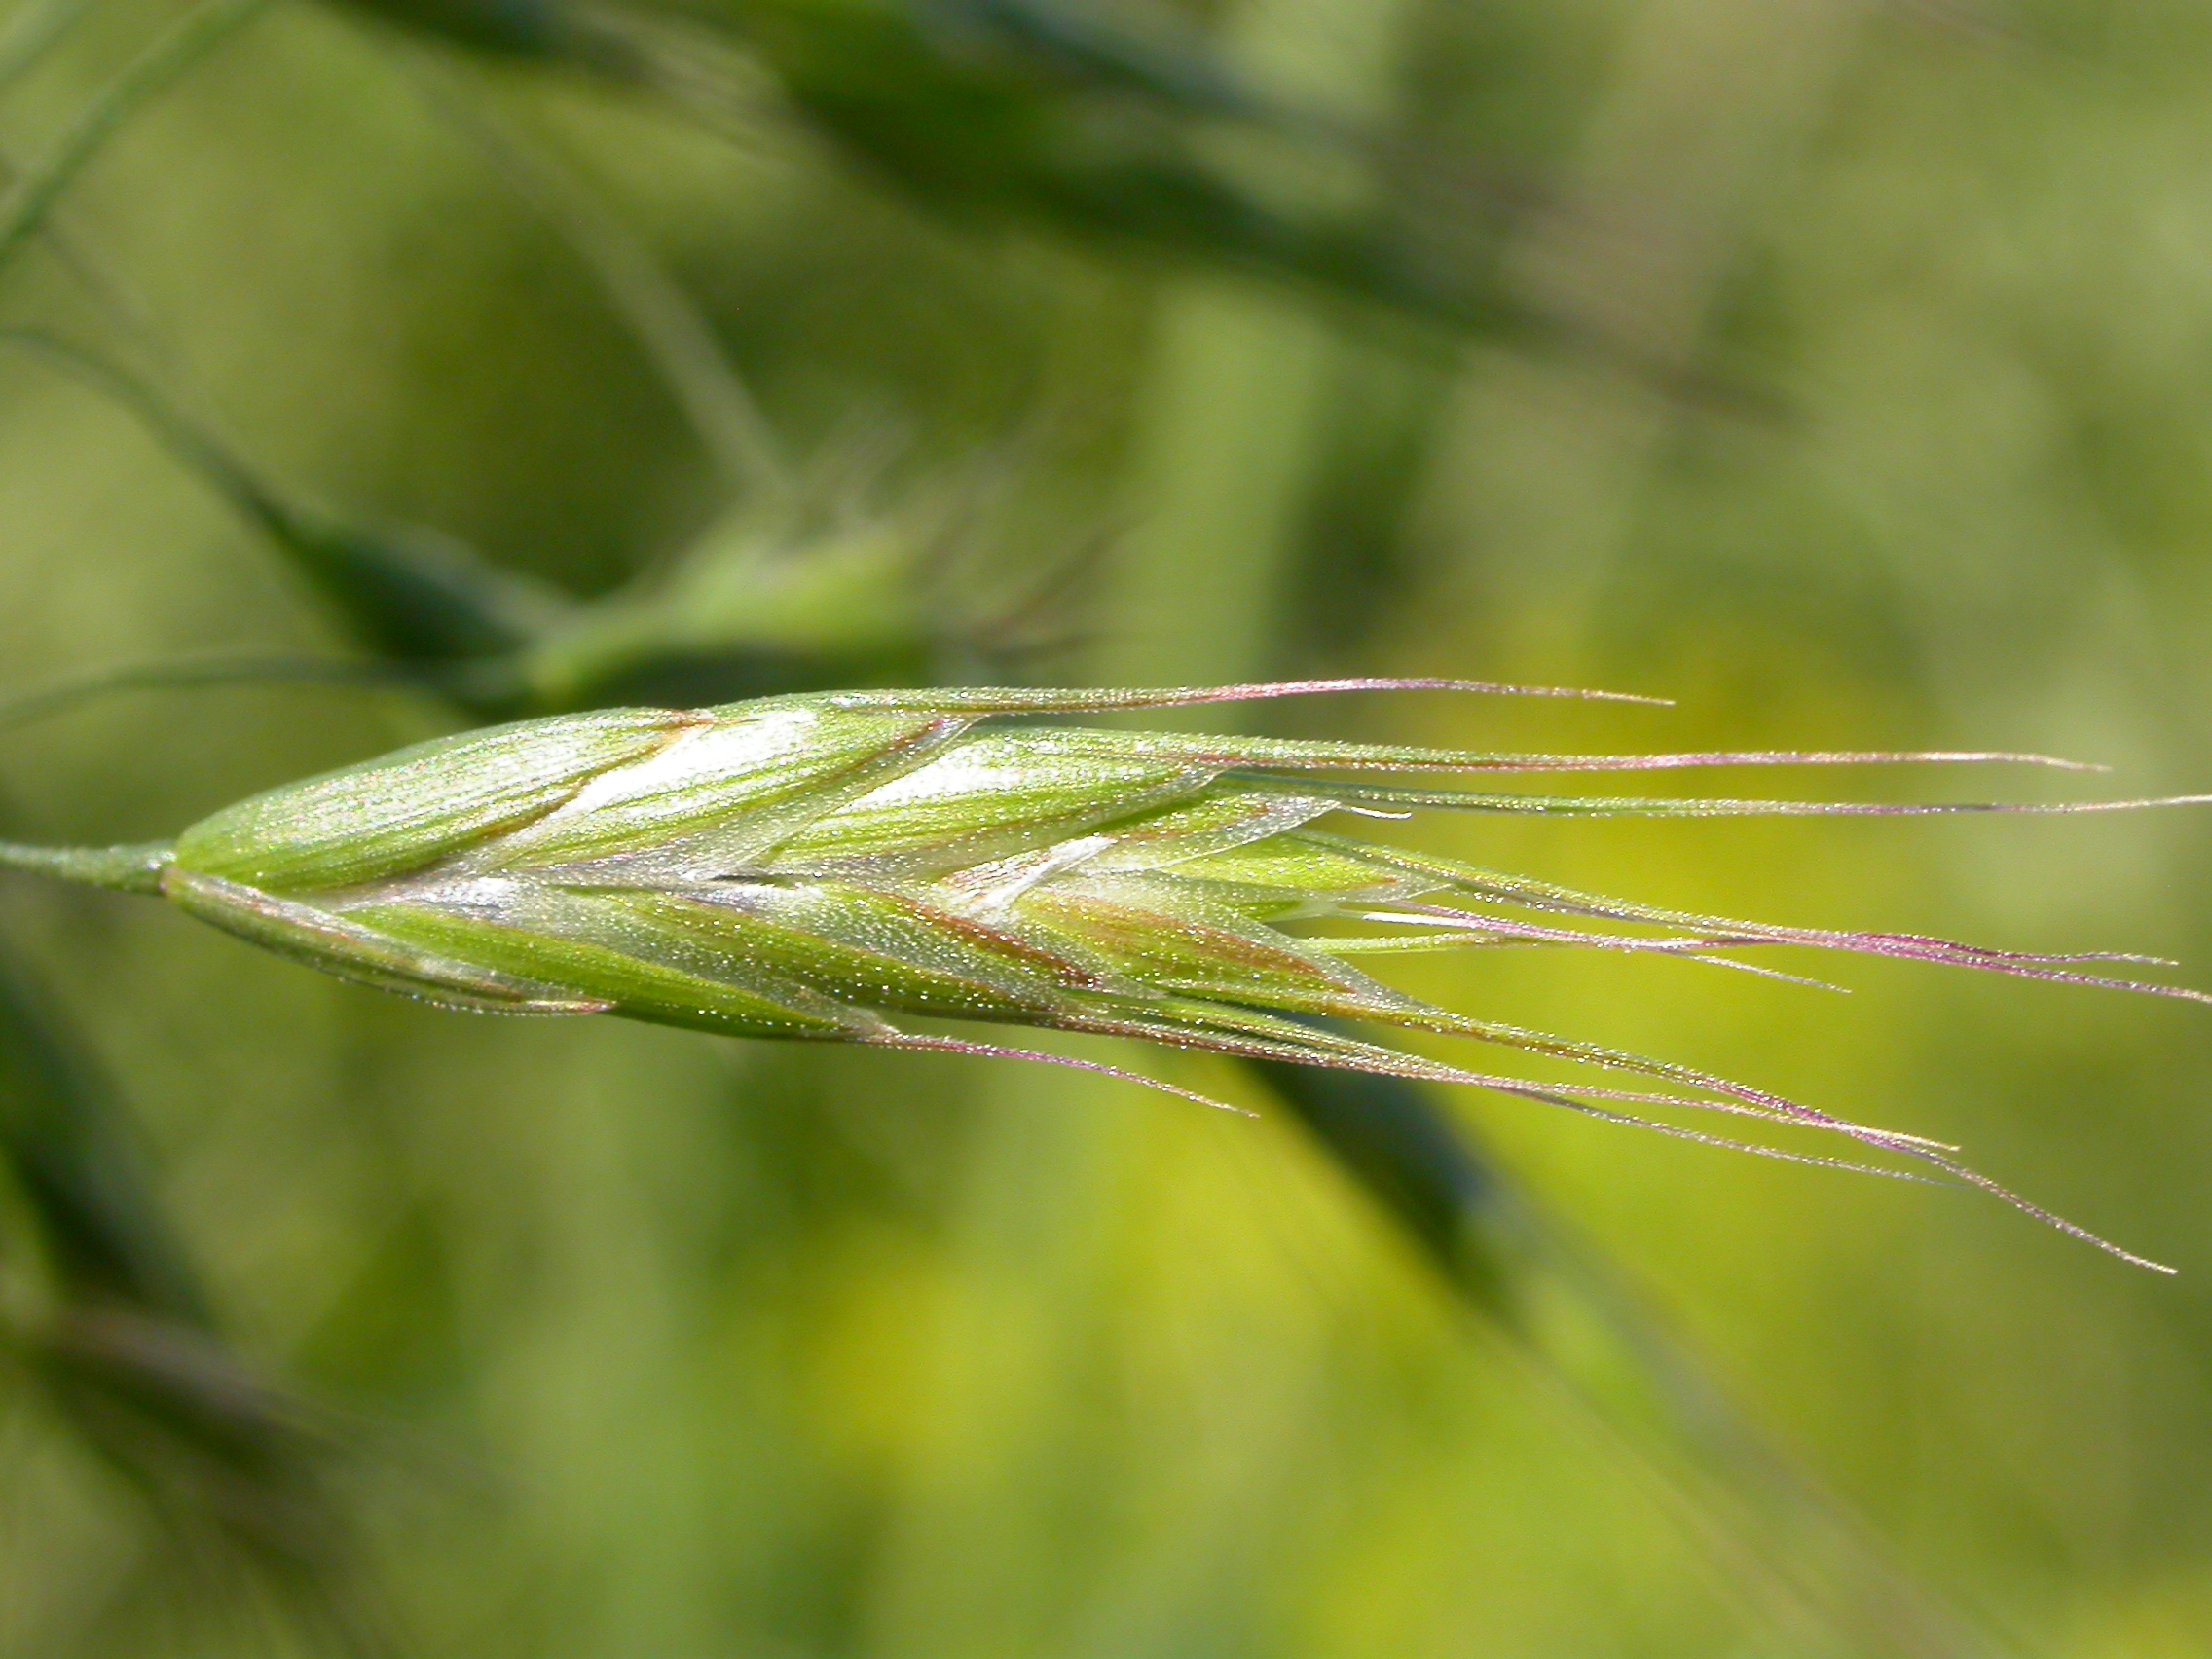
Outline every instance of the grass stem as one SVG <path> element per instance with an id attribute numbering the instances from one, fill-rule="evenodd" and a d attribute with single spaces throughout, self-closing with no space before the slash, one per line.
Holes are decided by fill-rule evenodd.
<path id="1" fill-rule="evenodd" d="M 0 868 L 14 869 L 71 882 L 134 893 L 157 894 L 160 890 L 160 877 L 173 855 L 171 842 L 141 843 L 104 848 L 45 847 L 0 840 Z"/>

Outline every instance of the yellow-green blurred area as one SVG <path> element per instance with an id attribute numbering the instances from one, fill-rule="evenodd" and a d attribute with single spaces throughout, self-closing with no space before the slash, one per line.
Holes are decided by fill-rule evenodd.
<path id="1" fill-rule="evenodd" d="M 730 0 L 661 18 L 651 76 L 317 0 L 276 0 L 126 108 L 33 214 L 22 192 L 185 8 L 17 3 L 0 27 L 0 324 L 68 340 L 157 387 L 267 479 L 357 522 L 427 525 L 604 611 L 622 651 L 743 635 L 763 691 L 793 662 L 887 678 L 1158 685 L 1314 674 L 1423 674 L 1605 687 L 1676 700 L 1668 709 L 1408 694 L 1244 710 L 1245 728 L 1493 748 L 2003 748 L 2110 762 L 2112 776 L 1717 773 L 1709 793 L 2044 800 L 2212 789 L 2212 12 L 2163 0 L 1229 0 L 1201 7 Z M 599 1019 L 504 1020 L 435 1011 L 319 977 L 136 900 L 0 881 L 7 971 L 123 1128 L 111 1156 L 203 1304 L 225 1401 L 257 1378 L 300 1425 L 236 1450 L 126 1365 L 104 1393 L 64 1343 L 70 1286 L 21 1168 L 0 1188 L 0 1656 L 393 1654 L 529 1659 L 1583 1659 L 1890 1654 L 2174 1659 L 2212 1653 L 2212 1010 L 1905 964 L 1763 956 L 1850 996 L 1677 962 L 1529 949 L 1466 952 L 1385 972 L 1446 1005 L 1703 1067 L 1916 1134 L 2180 1274 L 2141 1273 L 1974 1194 L 1769 1162 L 1476 1095 L 1432 1100 L 1509 1191 L 1642 1309 L 1825 1519 L 1794 1536 L 1696 1456 L 1572 1284 L 1522 1286 L 1518 1323 L 1487 1312 L 1253 1077 L 1224 1061 L 1071 1046 L 1250 1106 L 1256 1121 L 1039 1066 L 751 1045 Z M 1786 923 L 1918 931 L 2020 950 L 2146 950 L 2212 987 L 2212 821 L 2185 810 L 2089 818 L 1619 824 L 1433 816 L 1368 833 L 1603 893 Z M 24 341 L 0 335 L 0 694 L 112 667 L 225 653 L 361 658 L 344 615 L 135 410 Z M 156 838 L 244 793 L 465 723 L 434 690 L 289 682 L 127 691 L 0 732 L 0 836 L 48 843 Z M 863 92 L 868 20 L 911 12 L 957 73 L 1006 60 L 1001 13 L 1177 41 L 1309 124 L 1288 160 L 1205 99 L 1103 102 L 1057 127 L 978 126 L 896 59 Z M 1406 171 L 1419 172 L 1420 292 L 1503 296 L 1456 319 L 1282 240 L 1267 213 L 1360 215 Z M 1084 168 L 1155 120 L 1256 207 L 1232 237 L 1204 193 L 1080 193 Z M 1017 96 L 1083 90 L 1064 62 Z"/>

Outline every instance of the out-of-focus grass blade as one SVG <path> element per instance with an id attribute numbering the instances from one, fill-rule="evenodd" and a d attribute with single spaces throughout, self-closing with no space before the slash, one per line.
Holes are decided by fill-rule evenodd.
<path id="1" fill-rule="evenodd" d="M 386 1645 L 360 1604 L 347 1556 L 346 1529 L 320 1467 L 331 1448 L 299 1404 L 262 1381 L 224 1345 L 185 1250 L 151 1189 L 122 1103 L 97 1065 L 20 970 L 0 958 L 0 1155 L 35 1237 L 47 1280 L 41 1308 L 0 1325 L 0 1354 L 38 1388 L 56 1419 L 87 1449 L 139 1490 L 171 1530 L 220 1544 L 284 1593 L 302 1622 L 335 1652 L 382 1653 Z"/>
<path id="2" fill-rule="evenodd" d="M 439 682 L 405 664 L 284 653 L 250 652 L 199 654 L 130 662 L 44 684 L 29 691 L 0 699 L 0 732 L 129 692 L 158 692 L 246 685 L 301 684 L 395 689 L 443 696 Z"/>
<path id="3" fill-rule="evenodd" d="M 762 101 L 752 79 L 687 42 L 728 41 L 768 69 L 792 107 L 875 174 L 956 219 L 1024 218 L 1089 240 L 1262 273 L 1459 330 L 1543 335 L 1556 327 L 1519 302 L 1489 271 L 1497 227 L 1528 193 L 1500 186 L 1468 157 L 1442 156 L 1258 92 L 1231 70 L 1196 33 L 1117 22 L 1044 0 L 728 0 L 668 16 L 621 5 L 588 7 L 553 0 L 355 0 L 384 18 L 487 51 L 564 63 L 649 89 L 681 109 L 708 113 L 719 103 L 756 119 Z"/>
<path id="4" fill-rule="evenodd" d="M 28 350 L 85 381 L 134 413 L 159 441 L 270 537 L 367 646 L 385 656 L 412 664 L 454 663 L 498 656 L 524 645 L 558 618 L 566 603 L 538 584 L 498 569 L 452 537 L 416 526 L 365 526 L 338 518 L 268 480 L 149 382 L 68 341 L 34 329 L 4 329 L 0 341 Z"/>
<path id="5" fill-rule="evenodd" d="M 264 11 L 271 0 L 210 0 L 178 19 L 128 64 L 99 93 L 83 105 L 48 150 L 25 167 L 0 199 L 0 265 L 4 265 L 43 223 L 50 209 L 79 173 L 136 111 Z"/>
<path id="6" fill-rule="evenodd" d="M 793 482 L 779 441 L 706 318 L 646 244 L 575 170 L 551 152 L 545 140 L 519 133 L 491 107 L 480 90 L 457 84 L 440 65 L 415 53 L 406 65 L 428 108 L 470 145 L 502 180 L 538 211 L 580 260 L 659 375 L 725 482 L 738 495 L 775 502 L 789 498 Z"/>
<path id="7" fill-rule="evenodd" d="M 37 65 L 49 51 L 90 8 L 90 0 L 34 0 L 16 14 L 4 33 L 0 33 L 0 87 L 8 86 Z"/>
<path id="8" fill-rule="evenodd" d="M 71 1295 L 118 1302 L 176 1320 L 204 1322 L 209 1309 L 151 1192 L 126 1117 L 102 1075 L 19 971 L 0 958 L 0 1148 L 37 1223 L 51 1270 Z"/>
<path id="9" fill-rule="evenodd" d="M 1419 1248 L 1466 1305 L 1496 1324 L 1547 1379 L 1657 1478 L 1674 1508 L 1721 1566 L 1773 1616 L 1829 1651 L 1908 1659 L 1992 1659 L 2011 1651 L 1911 1574 L 1865 1526 L 1821 1488 L 1736 1408 L 1680 1341 L 1614 1271 L 1481 1159 L 1466 1135 L 1410 1082 L 1388 1077 L 1256 1059 L 1245 1064 Z"/>
<path id="10" fill-rule="evenodd" d="M 35 329 L 0 328 L 0 341 L 55 364 L 130 410 L 165 447 L 268 536 L 361 645 L 389 666 L 381 677 L 369 665 L 273 663 L 269 679 L 414 678 L 480 716 L 525 715 L 636 701 L 700 705 L 778 692 L 924 681 L 944 643 L 973 644 L 994 625 L 992 616 L 931 604 L 922 590 L 957 509 L 926 492 L 909 491 L 879 510 L 839 500 L 834 484 L 816 489 L 828 504 L 778 493 L 713 525 L 669 571 L 589 603 L 572 600 L 431 529 L 346 520 L 270 480 L 151 382 L 74 343 Z M 133 665 L 83 683 L 34 692 L 21 714 L 133 685 L 235 683 L 255 677 L 252 659 L 230 666 L 190 663 Z"/>
<path id="11" fill-rule="evenodd" d="M 208 1546 L 278 1596 L 301 1630 L 323 1651 L 368 1659 L 392 1651 L 382 1616 L 361 1583 L 348 1523 L 321 1469 L 333 1447 L 292 1399 L 266 1385 L 215 1340 L 197 1327 L 105 1305 L 60 1309 L 35 1329 L 6 1331 L 0 1345 L 75 1438 L 140 1494 L 164 1528 L 190 1551 L 191 1571 L 203 1570 Z"/>

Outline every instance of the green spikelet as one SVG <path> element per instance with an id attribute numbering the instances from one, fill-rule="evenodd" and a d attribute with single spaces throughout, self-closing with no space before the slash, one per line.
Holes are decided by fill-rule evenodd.
<path id="1" fill-rule="evenodd" d="M 904 1028 L 909 1015 L 1053 1027 L 1236 1055 L 1481 1087 L 1701 1140 L 1717 1138 L 1644 1115 L 1683 1106 L 1825 1129 L 2000 1193 L 1918 1137 L 1856 1125 L 1759 1090 L 1685 1068 L 1463 1015 L 1400 993 L 1351 964 L 1356 954 L 1476 946 L 1577 945 L 1737 962 L 1714 953 L 1775 944 L 1852 950 L 2076 982 L 2127 984 L 2076 971 L 2080 959 L 2021 956 L 1904 935 L 1826 933 L 1661 911 L 1361 843 L 1314 827 L 1339 810 L 1376 802 L 1499 812 L 1909 813 L 2014 808 L 1544 796 L 1377 782 L 1453 774 L 1669 770 L 1701 766 L 2007 760 L 2064 765 L 2042 756 L 1978 754 L 1525 755 L 1005 724 L 1003 718 L 1220 701 L 1325 690 L 1461 682 L 1339 682 L 1161 692 L 941 690 L 782 697 L 697 711 L 612 710 L 472 731 L 255 796 L 191 827 L 171 846 L 92 852 L 13 849 L 2 863 L 162 895 L 213 925 L 327 972 L 456 1008 L 544 1014 L 604 1013 L 739 1035 L 1011 1054 L 1018 1051 Z M 1661 1088 L 1534 1084 L 1419 1057 L 1314 1024 L 1349 1019 L 1464 1038 L 1607 1070 Z M 1766 1156 L 1834 1161 L 1726 1140 Z M 2210 1001 L 2170 985 L 2130 987 Z"/>

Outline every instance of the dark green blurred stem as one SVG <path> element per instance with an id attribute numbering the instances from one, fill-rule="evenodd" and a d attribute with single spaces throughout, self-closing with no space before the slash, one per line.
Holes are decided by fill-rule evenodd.
<path id="1" fill-rule="evenodd" d="M 1869 1530 L 1757 1431 L 1629 1284 L 1591 1249 L 1481 1161 L 1461 1129 L 1443 1116 L 1417 1086 L 1397 1079 L 1260 1060 L 1247 1065 L 1412 1240 L 1466 1306 L 1501 1330 L 1550 1382 L 1658 1480 L 1663 1499 L 1771 1615 L 1824 1651 L 1918 1659 L 1992 1659 L 2010 1650 L 1910 1575 Z"/>
<path id="2" fill-rule="evenodd" d="M 4 265 L 42 223 L 49 210 L 84 167 L 138 109 L 266 9 L 271 0 L 214 0 L 183 17 L 125 67 L 121 74 L 80 110 L 52 149 L 30 165 L 0 200 L 0 265 Z"/>
<path id="3" fill-rule="evenodd" d="M 0 1147 L 37 1222 L 53 1270 L 75 1295 L 95 1295 L 177 1319 L 200 1322 L 208 1316 L 206 1301 L 188 1270 L 183 1249 L 155 1202 L 129 1120 L 103 1075 L 24 975 L 0 958 Z"/>
<path id="4" fill-rule="evenodd" d="M 40 1308 L 0 1321 L 0 1355 L 35 1386 L 75 1438 L 138 1491 L 175 1534 L 224 1545 L 286 1597 L 301 1626 L 331 1652 L 369 1656 L 388 1649 L 360 1595 L 341 1512 L 330 1498 L 321 1465 L 331 1446 L 295 1402 L 259 1380 L 224 1344 L 188 1254 L 153 1191 L 129 1112 L 82 1042 L 20 970 L 0 957 L 0 1160 L 34 1235 L 48 1285 Z"/>
<path id="5" fill-rule="evenodd" d="M 1183 269 L 1248 276 L 1415 326 L 1412 349 L 1431 350 L 1437 335 L 1479 336 L 1593 359 L 1682 402 L 1769 421 L 1788 413 L 1772 390 L 1653 350 L 1616 319 L 1539 302 L 1506 274 L 1504 228 L 1537 204 L 1541 194 L 1477 156 L 1413 139 L 1339 94 L 1345 78 L 1293 72 L 1305 102 L 1246 84 L 1240 41 L 1223 58 L 1183 30 L 1107 28 L 1051 0 L 932 0 L 844 7 L 768 0 L 698 15 L 612 0 L 355 0 L 377 18 L 499 56 L 562 65 L 645 93 L 732 142 L 756 148 L 768 136 L 787 145 L 802 120 L 867 174 L 960 226 L 1020 221 L 1088 245 L 1116 261 L 1165 256 Z M 1354 201 L 1335 187 L 1347 175 L 1362 181 Z M 1233 136 L 1239 160 L 1225 164 L 1219 140 Z"/>
<path id="6" fill-rule="evenodd" d="M 415 527 L 367 528 L 343 522 L 268 482 L 150 383 L 67 341 L 31 329 L 4 329 L 0 342 L 34 353 L 91 385 L 135 414 L 159 441 L 281 548 L 367 645 L 384 655 L 414 664 L 494 658 L 525 645 L 563 614 L 564 602 L 536 584 L 498 570 L 451 538 Z M 464 680 L 453 688 L 464 698 L 479 688 Z"/>
<path id="7" fill-rule="evenodd" d="M 7 87 L 41 61 L 47 53 L 90 8 L 90 0 L 33 0 L 13 18 L 4 36 L 0 36 L 0 87 Z"/>
<path id="8" fill-rule="evenodd" d="M 704 316 L 651 250 L 576 170 L 554 154 L 546 140 L 521 135 L 492 108 L 484 89 L 461 85 L 451 71 L 416 53 L 403 61 L 420 94 L 440 119 L 470 144 L 506 184 L 537 210 L 594 276 L 612 309 L 644 351 L 729 488 L 765 509 L 788 503 L 795 486 L 778 439 Z"/>
<path id="9" fill-rule="evenodd" d="M 450 693 L 442 677 L 421 666 L 366 660 L 352 661 L 322 656 L 278 653 L 251 652 L 200 654 L 126 664 L 62 680 L 0 701 L 0 732 L 124 693 L 288 684 L 302 684 L 398 690 L 445 699 Z M 20 849 L 36 856 L 49 849 Z"/>
<path id="10" fill-rule="evenodd" d="M 632 596 L 625 590 L 592 606 L 573 601 L 526 576 L 501 570 L 462 543 L 420 527 L 347 522 L 271 483 L 155 384 L 72 342 L 34 329 L 0 328 L 0 343 L 26 350 L 78 378 L 129 410 L 177 460 L 219 493 L 282 553 L 359 642 L 385 661 L 374 664 L 266 656 L 137 664 L 38 691 L 0 708 L 0 726 L 116 690 L 289 681 L 414 685 L 436 693 L 483 718 L 508 718 L 627 701 L 704 704 L 793 690 L 910 681 L 929 642 L 890 653 L 866 644 L 809 652 L 734 643 L 719 649 L 641 647 L 615 654 L 594 674 L 561 678 L 557 696 L 542 685 L 543 651 L 558 656 L 567 641 L 584 638 L 591 619 L 616 615 Z"/>

